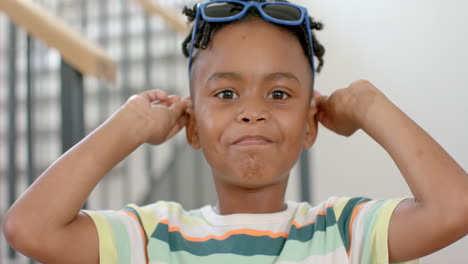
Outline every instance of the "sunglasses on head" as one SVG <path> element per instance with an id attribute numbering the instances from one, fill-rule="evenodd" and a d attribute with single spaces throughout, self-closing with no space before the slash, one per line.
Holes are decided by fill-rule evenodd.
<path id="1" fill-rule="evenodd" d="M 299 26 L 305 23 L 310 51 L 310 59 L 313 75 L 315 78 L 314 55 L 312 37 L 308 12 L 306 8 L 294 4 L 282 2 L 261 2 L 251 1 L 247 2 L 231 0 L 232 1 L 226 1 L 219 0 L 198 4 L 197 5 L 196 16 L 193 29 L 189 52 L 189 75 L 191 69 L 193 52 L 200 18 L 209 23 L 221 23 L 230 22 L 241 19 L 246 16 L 251 8 L 256 8 L 261 17 L 265 20 L 272 23 L 289 26 Z"/>

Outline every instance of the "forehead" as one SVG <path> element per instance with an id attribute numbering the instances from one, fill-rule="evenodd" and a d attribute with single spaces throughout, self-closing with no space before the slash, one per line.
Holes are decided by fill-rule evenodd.
<path id="1" fill-rule="evenodd" d="M 246 79 L 264 76 L 269 73 L 278 72 L 292 72 L 301 79 L 303 84 L 308 84 L 310 90 L 312 83 L 312 72 L 309 60 L 302 47 L 298 38 L 291 32 L 278 26 L 272 24 L 261 19 L 253 19 L 245 22 L 229 24 L 219 30 L 213 37 L 207 49 L 199 51 L 193 65 L 191 75 L 191 90 L 195 90 L 205 82 L 214 72 L 236 72 Z"/>

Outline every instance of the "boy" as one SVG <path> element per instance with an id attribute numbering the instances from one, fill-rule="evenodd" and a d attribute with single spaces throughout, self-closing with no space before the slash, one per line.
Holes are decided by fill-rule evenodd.
<path id="1" fill-rule="evenodd" d="M 183 100 L 160 91 L 149 91 L 133 97 L 105 123 L 53 164 L 10 209 L 5 219 L 4 230 L 11 245 L 25 254 L 44 263 L 382 263 L 409 261 L 431 253 L 466 235 L 468 230 L 468 176 L 437 143 L 387 99 L 380 91 L 367 81 L 357 81 L 327 97 L 313 93 L 314 69 L 314 53 L 320 60 L 323 50 L 309 30 L 321 28 L 310 20 L 304 8 L 290 4 L 229 1 L 215 1 L 184 11 L 194 23 L 194 31 L 184 44 L 184 51 L 190 58 L 191 97 Z M 80 208 L 92 190 L 107 172 L 142 143 L 162 144 L 185 127 L 189 144 L 197 149 L 201 149 L 210 165 L 218 196 L 218 204 L 187 212 L 178 203 L 160 202 L 142 207 L 131 205 L 118 212 L 80 212 Z M 392 156 L 415 197 L 407 200 L 377 201 L 363 198 L 332 198 L 316 207 L 305 203 L 284 202 L 284 195 L 289 174 L 303 148 L 310 148 L 316 139 L 318 122 L 338 134 L 349 136 L 361 128 L 378 142 Z M 193 55 L 193 48 L 198 48 L 197 55 Z"/>

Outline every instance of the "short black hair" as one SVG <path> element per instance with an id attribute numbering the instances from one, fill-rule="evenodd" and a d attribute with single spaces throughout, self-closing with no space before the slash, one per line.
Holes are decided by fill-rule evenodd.
<path id="1" fill-rule="evenodd" d="M 203 50 L 207 48 L 211 39 L 217 31 L 226 25 L 237 21 L 222 23 L 209 23 L 201 19 L 198 25 L 197 32 L 194 42 L 194 47 Z M 320 72 L 324 64 L 324 60 L 323 57 L 325 53 L 325 49 L 321 43 L 317 39 L 313 30 L 319 30 L 323 29 L 323 24 L 320 22 L 315 22 L 313 18 L 309 16 L 313 44 L 314 56 L 318 59 L 319 63 L 315 70 L 316 72 Z M 276 25 L 286 29 L 294 34 L 299 40 L 304 50 L 305 54 L 309 57 L 311 56 L 309 41 L 305 26 L 304 22 L 301 26 L 290 26 Z M 192 39 L 193 27 L 192 28 L 182 44 L 182 51 L 185 57 L 189 57 L 190 44 Z M 196 17 L 197 5 L 192 8 L 184 7 L 183 14 L 186 15 L 189 23 L 194 21 Z M 257 2 L 284 2 L 289 3 L 289 1 L 283 0 L 240 0 L 246 2 L 254 1 Z M 242 20 L 248 19 L 250 17 L 255 16 L 259 16 L 258 12 L 249 12 Z"/>

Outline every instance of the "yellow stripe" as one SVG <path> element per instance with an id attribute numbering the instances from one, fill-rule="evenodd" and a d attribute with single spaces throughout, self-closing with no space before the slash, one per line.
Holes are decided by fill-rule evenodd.
<path id="1" fill-rule="evenodd" d="M 155 229 L 159 219 L 156 218 L 155 212 L 153 207 L 149 206 L 139 207 L 133 204 L 126 206 L 135 210 L 140 218 L 142 222 L 144 230 L 145 230 L 147 235 L 150 236 Z"/>
<path id="2" fill-rule="evenodd" d="M 347 203 L 350 199 L 351 198 L 346 197 L 342 197 L 333 202 L 334 203 L 333 207 L 335 215 L 336 220 L 337 222 L 340 218 L 342 212 Z"/>
<path id="3" fill-rule="evenodd" d="M 144 229 L 149 237 L 155 229 L 159 221 L 164 219 L 159 219 L 156 217 L 155 210 L 165 208 L 167 208 L 169 215 L 175 215 L 179 218 L 180 222 L 194 227 L 199 226 L 206 224 L 206 220 L 199 218 L 185 215 L 182 207 L 178 204 L 171 202 L 158 202 L 157 207 L 153 204 L 141 207 L 136 206 L 135 204 L 131 204 L 127 206 L 135 210 L 138 214 L 142 222 Z"/>
<path id="4" fill-rule="evenodd" d="M 388 232 L 390 220 L 393 212 L 400 202 L 401 202 L 405 199 L 401 199 L 397 200 L 391 200 L 387 202 L 382 207 L 379 212 L 375 221 L 376 225 L 373 230 L 371 237 L 375 238 L 374 242 L 376 243 L 373 247 L 374 250 L 373 255 L 373 263 L 384 264 L 388 263 Z"/>
<path id="5" fill-rule="evenodd" d="M 99 240 L 99 244 L 100 264 L 113 264 L 118 263 L 117 258 L 117 252 L 115 246 L 115 239 L 113 231 L 111 226 L 105 218 L 105 217 L 97 212 L 90 211 L 84 210 L 83 212 L 90 216 L 96 226 L 98 232 Z"/>

